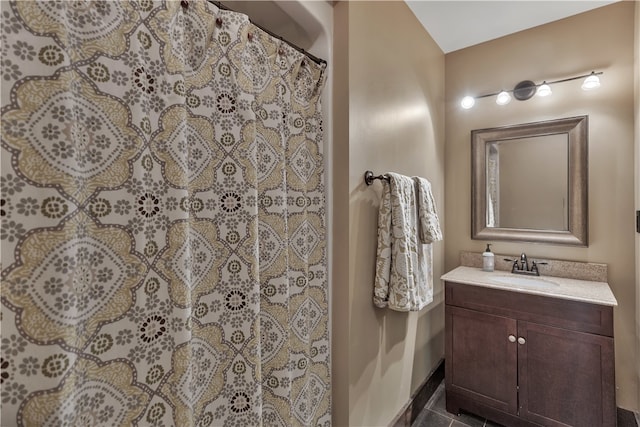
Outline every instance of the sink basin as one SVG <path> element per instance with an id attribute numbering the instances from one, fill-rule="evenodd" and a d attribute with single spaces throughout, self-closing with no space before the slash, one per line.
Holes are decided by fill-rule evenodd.
<path id="1" fill-rule="evenodd" d="M 537 277 L 525 277 L 513 275 L 511 276 L 491 276 L 489 280 L 503 284 L 511 285 L 519 287 L 538 288 L 551 288 L 559 286 L 557 283 L 544 279 Z"/>

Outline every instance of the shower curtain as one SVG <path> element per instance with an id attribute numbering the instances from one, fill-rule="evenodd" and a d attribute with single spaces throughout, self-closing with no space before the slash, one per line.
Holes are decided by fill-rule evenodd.
<path id="1" fill-rule="evenodd" d="M 2 131 L 1 241 L 2 247 L 2 326 L 0 372 L 3 426 L 281 426 L 330 424 L 330 399 L 325 198 L 320 99 L 325 69 L 250 23 L 246 15 L 222 10 L 204 0 L 176 1 L 2 1 Z"/>

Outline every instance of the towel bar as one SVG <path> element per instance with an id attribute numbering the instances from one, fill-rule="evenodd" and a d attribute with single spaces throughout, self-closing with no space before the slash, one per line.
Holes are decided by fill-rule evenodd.
<path id="1" fill-rule="evenodd" d="M 368 170 L 367 170 L 364 175 L 364 180 L 367 185 L 371 185 L 375 179 L 377 179 L 389 181 L 389 177 L 385 175 L 382 175 L 374 176 L 372 171 Z"/>

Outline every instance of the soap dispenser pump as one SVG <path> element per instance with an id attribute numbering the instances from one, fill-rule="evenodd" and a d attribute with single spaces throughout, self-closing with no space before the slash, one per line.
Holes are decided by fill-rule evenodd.
<path id="1" fill-rule="evenodd" d="M 482 253 L 483 265 L 483 271 L 490 272 L 494 272 L 495 260 L 494 254 L 491 252 L 490 248 L 491 244 L 487 244 L 487 246 L 485 250 L 486 251 Z"/>

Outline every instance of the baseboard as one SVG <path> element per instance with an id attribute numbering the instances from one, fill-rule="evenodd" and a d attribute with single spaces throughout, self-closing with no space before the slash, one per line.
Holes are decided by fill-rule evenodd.
<path id="1" fill-rule="evenodd" d="M 445 366 L 444 359 L 442 359 L 437 366 L 428 376 L 393 420 L 388 427 L 410 427 L 413 422 L 424 408 L 426 404 L 443 380 L 445 374 L 444 370 Z M 617 427 L 640 427 L 640 414 L 617 407 Z"/>
<path id="2" fill-rule="evenodd" d="M 617 407 L 617 427 L 639 427 L 639 414 Z"/>
<path id="3" fill-rule="evenodd" d="M 416 391 L 410 398 L 408 403 L 404 406 L 400 412 L 389 425 L 391 427 L 410 427 L 412 423 L 417 417 L 423 409 L 426 404 L 444 378 L 444 359 L 442 359 L 437 366 L 428 376 Z"/>

